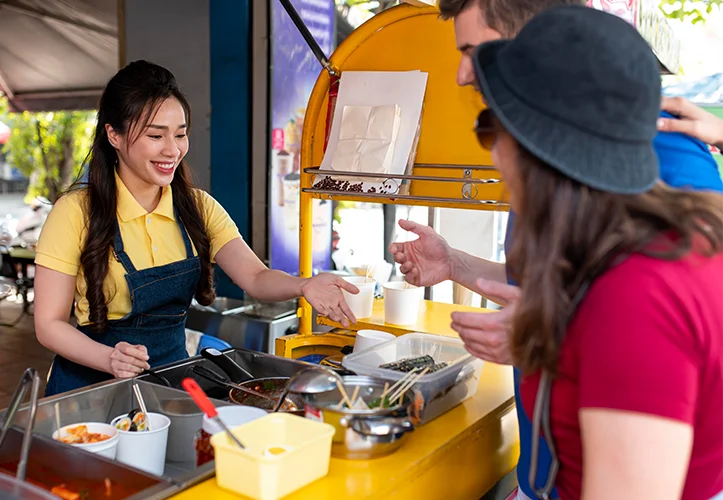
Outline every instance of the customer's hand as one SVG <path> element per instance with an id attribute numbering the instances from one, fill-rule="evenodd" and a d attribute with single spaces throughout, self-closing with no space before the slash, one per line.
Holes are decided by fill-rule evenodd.
<path id="1" fill-rule="evenodd" d="M 509 340 L 511 332 L 512 321 L 520 294 L 520 288 L 498 282 L 483 280 L 477 280 L 476 292 L 503 306 L 503 310 L 486 313 L 464 313 L 458 312 L 452 313 L 452 329 L 458 332 L 468 352 L 479 358 L 499 364 L 512 364 L 512 358 L 509 346 Z"/>
<path id="2" fill-rule="evenodd" d="M 451 249 L 445 240 L 430 227 L 421 225 L 407 220 L 399 220 L 399 226 L 404 230 L 413 232 L 420 237 L 416 240 L 403 243 L 398 242 L 391 244 L 389 249 L 395 260 L 400 266 L 401 273 L 405 275 L 405 280 L 415 286 L 432 286 L 451 278 L 451 264 L 450 259 Z"/>
<path id="3" fill-rule="evenodd" d="M 723 148 L 723 120 L 685 99 L 678 97 L 662 97 L 662 109 L 679 118 L 676 119 L 668 118 L 659 118 L 658 123 L 658 129 L 665 132 L 679 132 L 696 138 L 708 144 Z"/>
<path id="4" fill-rule="evenodd" d="M 140 374 L 143 370 L 150 369 L 148 362 L 149 358 L 146 347 L 142 345 L 134 345 L 124 342 L 120 342 L 115 345 L 110 355 L 110 373 L 117 378 L 131 378 Z"/>
<path id="5" fill-rule="evenodd" d="M 333 321 L 341 323 L 344 327 L 348 327 L 352 323 L 356 323 L 356 319 L 350 308 L 346 302 L 342 293 L 342 289 L 354 295 L 359 294 L 359 289 L 355 286 L 340 277 L 330 273 L 321 273 L 305 281 L 301 288 L 302 293 L 304 297 L 318 313 L 329 318 Z"/>

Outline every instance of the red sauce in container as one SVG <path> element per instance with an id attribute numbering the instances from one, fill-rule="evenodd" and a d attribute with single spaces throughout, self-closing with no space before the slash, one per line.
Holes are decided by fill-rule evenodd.
<path id="1" fill-rule="evenodd" d="M 215 459 L 214 450 L 210 443 L 211 436 L 224 430 L 217 423 L 204 415 L 202 427 L 196 434 L 194 441 L 194 445 L 196 452 L 196 466 L 199 467 Z M 234 406 L 220 407 L 217 409 L 219 417 L 226 426 L 230 429 L 234 428 L 257 419 L 266 415 L 267 411 L 259 408 L 236 405 Z"/>

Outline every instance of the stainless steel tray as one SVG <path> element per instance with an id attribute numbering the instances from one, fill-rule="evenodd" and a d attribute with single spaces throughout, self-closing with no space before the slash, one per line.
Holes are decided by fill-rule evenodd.
<path id="1" fill-rule="evenodd" d="M 45 449 L 49 446 L 54 449 L 55 456 L 80 456 L 79 463 L 90 464 L 103 470 L 113 470 L 115 474 L 137 474 L 157 481 L 138 493 L 137 498 L 164 499 L 215 475 L 214 463 L 210 462 L 199 468 L 195 467 L 195 460 L 174 461 L 167 458 L 163 476 L 152 476 L 117 462 L 53 441 L 52 434 L 56 429 L 54 405 L 58 405 L 62 425 L 83 422 L 109 422 L 115 417 L 137 407 L 132 388 L 133 380 L 113 380 L 39 400 L 34 428 L 28 479 L 33 479 L 29 472 L 47 466 L 42 457 L 37 457 L 37 450 Z M 190 397 L 180 388 L 182 379 L 189 377 L 196 379 L 217 407 L 230 405 L 228 398 L 228 390 L 194 376 L 192 370 L 193 366 L 200 364 L 218 373 L 223 374 L 213 363 L 198 356 L 154 370 L 167 380 L 172 387 L 168 387 L 149 374 L 136 378 L 149 411 L 166 414 L 172 420 L 169 438 L 169 453 L 171 448 L 173 430 L 183 429 L 180 439 L 192 440 L 195 433 L 201 426 L 202 418 L 199 410 L 195 423 L 174 412 L 174 408 L 193 408 Z M 257 378 L 282 376 L 289 377 L 309 364 L 241 348 L 223 351 Z M 30 406 L 26 405 L 19 409 L 14 419 L 15 429 L 23 429 Z M 67 458 L 60 458 L 52 463 L 61 465 L 60 473 L 66 472 L 66 468 L 62 465 Z M 68 477 L 75 478 L 75 469 L 67 468 Z M 4 445 L 0 455 L 1 459 L 5 450 Z M 14 456 L 8 451 L 8 457 Z"/>
<path id="2" fill-rule="evenodd" d="M 33 442 L 29 470 L 38 465 L 32 462 L 40 459 L 35 453 L 42 445 L 40 443 L 50 442 L 67 453 L 80 453 L 85 456 L 83 463 L 103 463 L 105 468 L 111 468 L 143 474 L 147 474 L 121 463 L 105 459 L 97 455 L 88 453 L 52 440 L 52 433 L 56 430 L 54 405 L 58 405 L 62 425 L 84 422 L 110 422 L 114 417 L 126 413 L 137 406 L 132 389 L 133 380 L 106 382 L 40 400 L 38 405 L 33 435 Z M 194 458 L 184 462 L 170 461 L 167 456 L 166 464 L 163 476 L 152 476 L 165 485 L 162 489 L 155 488 L 141 492 L 139 498 L 148 498 L 159 499 L 166 498 L 184 489 L 214 476 L 215 472 L 213 462 L 196 469 Z M 175 416 L 167 410 L 169 402 L 191 402 L 190 398 L 184 391 L 153 384 L 143 381 L 135 381 L 139 386 L 149 411 L 167 414 L 172 421 L 171 426 L 180 425 Z M 14 420 L 17 429 L 24 428 L 28 406 L 24 405 L 18 412 Z M 199 410 L 197 424 L 190 427 L 192 431 L 182 437 L 191 447 L 194 434 L 201 427 L 202 417 Z M 230 405 L 229 402 L 212 399 L 217 407 Z M 58 472 L 62 478 L 66 468 L 62 467 Z"/>
<path id="3" fill-rule="evenodd" d="M 84 492 L 87 500 L 154 499 L 162 499 L 177 493 L 182 487 L 181 483 L 167 478 L 156 477 L 121 465 L 116 462 L 58 442 L 52 439 L 34 435 L 30 451 L 25 481 L 49 491 L 52 487 L 63 484 L 74 492 Z M 17 469 L 23 433 L 19 428 L 15 427 L 9 430 L 0 452 L 0 469 L 13 475 Z M 105 495 L 105 479 L 110 480 L 111 485 L 110 496 Z"/>

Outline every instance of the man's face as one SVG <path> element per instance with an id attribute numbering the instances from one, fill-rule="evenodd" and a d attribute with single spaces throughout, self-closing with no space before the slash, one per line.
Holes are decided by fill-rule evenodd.
<path id="1" fill-rule="evenodd" d="M 457 75 L 457 84 L 461 86 L 473 85 L 476 89 L 478 86 L 473 63 L 473 58 L 474 49 L 479 45 L 483 43 L 502 38 L 500 33 L 487 25 L 478 1 L 473 0 L 467 8 L 454 18 L 454 25 L 457 49 L 461 52 L 462 56 Z"/>

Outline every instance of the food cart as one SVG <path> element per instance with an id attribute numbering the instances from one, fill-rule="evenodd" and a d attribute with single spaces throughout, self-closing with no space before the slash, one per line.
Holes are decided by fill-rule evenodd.
<path id="1" fill-rule="evenodd" d="M 489 155 L 479 147 L 473 129 L 474 121 L 482 106 L 479 96 L 470 88 L 459 88 L 454 79 L 459 59 L 456 49 L 452 23 L 441 21 L 435 8 L 400 5 L 377 15 L 353 32 L 329 58 L 327 70 L 321 73 L 312 92 L 305 117 L 301 151 L 300 236 L 300 273 L 303 278 L 312 274 L 312 225 L 313 199 L 363 201 L 392 204 L 484 210 L 508 210 L 506 193 Z M 480 498 L 515 467 L 519 452 L 517 420 L 515 409 L 512 369 L 485 362 L 476 393 L 460 405 L 416 429 L 402 447 L 391 455 L 370 460 L 348 460 L 332 458 L 329 475 L 290 495 L 288 499 Z M 421 70 L 429 74 L 415 164 L 412 175 L 393 176 L 395 186 L 409 180 L 408 194 L 352 193 L 335 191 L 315 185 L 315 176 L 329 174 L 319 168 L 326 147 L 335 96 L 340 74 L 346 71 L 400 71 Z M 299 310 L 299 332 L 276 340 L 276 355 L 296 359 L 313 354 L 338 355 L 342 347 L 353 344 L 356 331 L 364 329 L 383 330 L 398 336 L 415 332 L 457 337 L 450 327 L 450 314 L 454 311 L 481 311 L 477 308 L 426 301 L 417 324 L 402 327 L 384 323 L 384 299 L 375 300 L 372 317 L 357 322 L 351 330 L 320 316 L 316 323 L 333 328 L 330 332 L 313 333 L 313 308 L 302 298 Z M 183 500 L 200 497 L 233 498 L 210 480 L 186 491 L 176 497 Z"/>
<path id="2" fill-rule="evenodd" d="M 490 155 L 478 146 L 472 126 L 482 104 L 472 89 L 459 89 L 454 78 L 458 61 L 452 23 L 439 21 L 436 9 L 401 5 L 373 17 L 345 40 L 328 60 L 314 87 L 305 118 L 301 156 L 300 228 L 300 275 L 310 277 L 313 199 L 346 200 L 482 210 L 507 210 L 505 192 L 497 172 L 492 168 Z M 128 491 L 117 487 L 109 498 L 239 498 L 217 486 L 213 461 L 197 468 L 190 455 L 201 420 L 200 412 L 186 404 L 188 396 L 179 389 L 180 381 L 197 373 L 198 365 L 211 366 L 208 359 L 197 357 L 164 367 L 131 381 L 110 381 L 45 399 L 19 410 L 5 446 L 0 448 L 0 467 L 10 471 L 23 450 L 21 426 L 35 420 L 34 431 L 38 444 L 30 448 L 28 479 L 47 488 L 64 481 L 98 489 L 105 479 L 127 486 Z M 289 495 L 288 499 L 480 498 L 515 467 L 519 452 L 512 369 L 485 362 L 473 396 L 411 432 L 403 445 L 387 456 L 364 460 L 331 459 L 328 475 Z M 340 72 L 422 70 L 429 74 L 413 173 L 394 177 L 393 185 L 407 184 L 405 192 L 390 189 L 387 193 L 341 192 L 314 185 L 326 144 L 332 107 Z M 356 330 L 367 328 L 386 331 L 396 336 L 417 332 L 457 337 L 450 327 L 450 313 L 480 309 L 425 301 L 417 324 L 400 327 L 384 323 L 384 301 L 376 299 L 372 316 L 347 330 L 323 317 L 316 320 L 330 332 L 313 333 L 311 306 L 302 299 L 299 310 L 299 333 L 276 339 L 276 356 L 239 349 L 223 351 L 256 377 L 288 377 L 307 366 L 297 359 L 310 354 L 338 355 L 342 347 L 353 344 Z M 168 455 L 162 475 L 154 475 L 53 442 L 51 437 L 61 414 L 64 423 L 100 421 L 106 422 L 134 408 L 134 386 L 138 385 L 149 410 L 167 415 L 171 420 L 169 444 L 182 459 Z M 227 388 L 197 379 L 216 406 L 229 405 L 234 400 Z M 56 474 L 43 483 L 38 476 Z"/>

